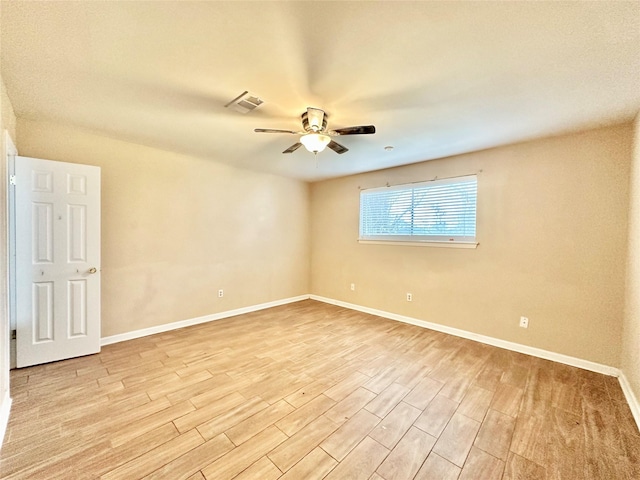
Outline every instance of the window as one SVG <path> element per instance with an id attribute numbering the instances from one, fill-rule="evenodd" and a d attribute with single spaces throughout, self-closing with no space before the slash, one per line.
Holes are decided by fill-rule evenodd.
<path id="1" fill-rule="evenodd" d="M 360 241 L 424 242 L 466 243 L 476 245 L 476 217 L 477 179 L 476 175 L 466 176 L 418 183 L 362 190 L 360 196 Z"/>

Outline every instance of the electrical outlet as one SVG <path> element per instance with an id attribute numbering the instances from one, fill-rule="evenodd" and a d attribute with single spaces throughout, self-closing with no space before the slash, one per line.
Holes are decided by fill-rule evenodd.
<path id="1" fill-rule="evenodd" d="M 350 285 L 350 289 L 351 291 L 355 291 L 356 287 L 355 288 L 355 283 L 351 283 Z"/>
<path id="2" fill-rule="evenodd" d="M 521 316 L 520 319 L 519 326 L 523 328 L 528 328 L 528 324 L 529 320 L 528 317 Z"/>
<path id="3" fill-rule="evenodd" d="M 219 289 L 218 292 L 218 297 L 222 298 L 224 296 L 224 292 L 223 289 Z"/>
<path id="4" fill-rule="evenodd" d="M 412 302 L 412 293 L 407 293 L 406 296 L 406 298 L 408 302 Z"/>

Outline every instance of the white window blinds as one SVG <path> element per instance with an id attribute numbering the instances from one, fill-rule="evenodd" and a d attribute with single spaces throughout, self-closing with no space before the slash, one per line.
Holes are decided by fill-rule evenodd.
<path id="1" fill-rule="evenodd" d="M 467 176 L 403 185 L 362 190 L 360 196 L 360 240 L 369 240 L 421 242 L 475 242 L 476 234 L 477 175 Z"/>

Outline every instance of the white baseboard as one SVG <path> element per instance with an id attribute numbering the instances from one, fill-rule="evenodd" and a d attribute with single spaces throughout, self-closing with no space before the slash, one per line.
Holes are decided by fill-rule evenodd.
<path id="1" fill-rule="evenodd" d="M 12 401 L 7 391 L 7 393 L 0 406 L 0 447 L 2 446 L 8 423 Z"/>
<path id="2" fill-rule="evenodd" d="M 300 295 L 302 296 L 293 297 L 231 310 L 194 318 L 151 327 L 106 337 L 101 338 L 102 346 L 152 335 L 199 324 L 257 311 L 303 300 L 309 299 L 309 295 Z"/>
<path id="3" fill-rule="evenodd" d="M 635 395 L 631 386 L 623 371 L 621 370 L 618 378 L 622 389 L 628 404 L 635 420 L 639 430 L 640 430 L 640 403 Z"/>
<path id="4" fill-rule="evenodd" d="M 487 336 L 410 317 L 362 306 L 315 295 L 310 295 L 311 299 L 390 319 L 472 340 L 517 352 L 526 354 L 595 372 L 618 377 L 620 373 L 619 369 L 609 366 L 574 357 L 545 350 Z"/>

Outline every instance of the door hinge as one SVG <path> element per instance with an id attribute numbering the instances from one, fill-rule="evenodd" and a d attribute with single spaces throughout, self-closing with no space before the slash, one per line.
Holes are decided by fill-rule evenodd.
<path id="1" fill-rule="evenodd" d="M 16 330 L 11 330 L 11 340 L 15 340 L 16 338 Z"/>
<path id="2" fill-rule="evenodd" d="M 10 175 L 9 180 L 9 184 L 15 186 L 16 184 L 16 176 L 14 175 Z"/>

